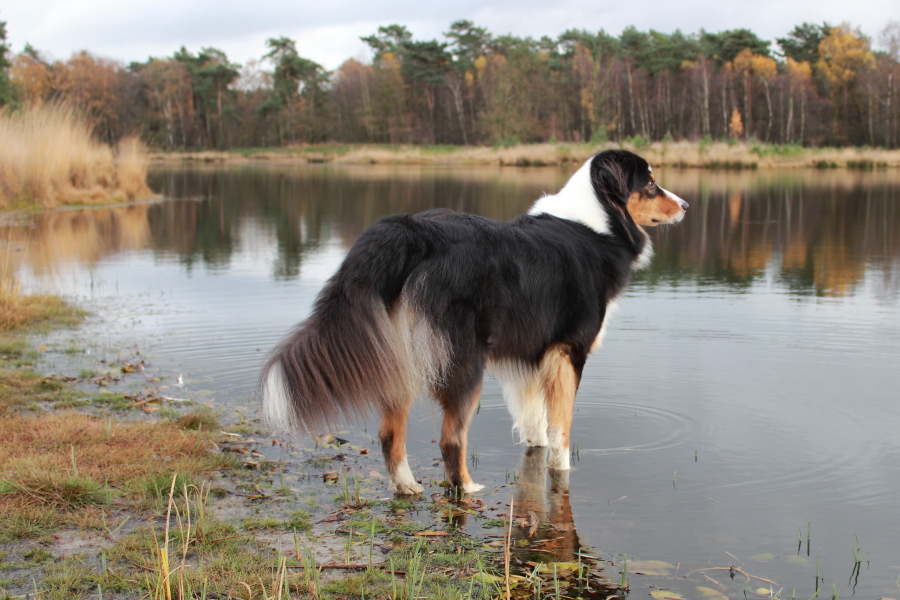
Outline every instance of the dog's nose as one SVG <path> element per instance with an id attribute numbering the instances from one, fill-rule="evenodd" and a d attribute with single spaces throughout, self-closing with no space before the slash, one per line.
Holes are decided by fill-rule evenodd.
<path id="1" fill-rule="evenodd" d="M 685 201 L 683 200 L 681 201 L 682 207 L 685 211 L 688 207 L 689 209 L 689 204 Z"/>

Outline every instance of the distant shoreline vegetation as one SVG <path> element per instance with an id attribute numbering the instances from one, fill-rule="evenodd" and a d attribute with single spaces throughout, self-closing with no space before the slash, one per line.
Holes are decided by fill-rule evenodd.
<path id="1" fill-rule="evenodd" d="M 900 151 L 866 147 L 826 148 L 806 148 L 796 145 L 747 144 L 740 142 L 716 142 L 711 140 L 668 142 L 650 142 L 644 139 L 631 139 L 619 144 L 525 144 L 486 146 L 439 146 L 368 144 L 304 144 L 287 147 L 238 149 L 223 151 L 154 151 L 148 156 L 152 164 L 322 164 L 329 163 L 349 165 L 490 165 L 524 167 L 578 166 L 596 152 L 611 147 L 620 147 L 632 150 L 644 156 L 655 167 L 726 169 L 787 168 L 843 168 L 865 171 L 900 167 Z"/>
<path id="2" fill-rule="evenodd" d="M 695 33 L 642 31 L 630 26 L 618 35 L 574 29 L 537 39 L 495 34 L 469 21 L 455 21 L 440 39 L 418 40 L 404 25 L 388 25 L 362 39 L 372 50 L 371 63 L 350 58 L 332 72 L 298 53 L 294 40 L 284 37 L 269 39 L 259 58 L 239 66 L 218 49 L 186 50 L 128 65 L 80 51 L 67 60 L 51 61 L 29 44 L 15 55 L 5 42 L 5 24 L 0 23 L 0 105 L 25 106 L 61 99 L 84 111 L 94 125 L 94 135 L 109 145 L 135 133 L 152 148 L 164 150 L 219 150 L 329 143 L 431 146 L 515 146 L 519 144 L 625 144 L 636 138 L 670 147 L 685 141 L 712 147 L 727 142 L 783 148 L 862 147 L 894 149 L 900 144 L 900 23 L 888 21 L 882 31 L 868 35 L 848 25 L 802 23 L 772 43 L 745 29 Z"/>
<path id="3" fill-rule="evenodd" d="M 114 147 L 96 140 L 92 135 L 92 129 L 80 111 L 66 104 L 40 104 L 15 111 L 0 111 L 0 209 L 37 207 L 48 208 L 63 205 L 90 205 L 128 202 L 149 197 L 153 194 L 146 183 L 148 160 L 146 148 L 136 137 L 121 138 Z"/>

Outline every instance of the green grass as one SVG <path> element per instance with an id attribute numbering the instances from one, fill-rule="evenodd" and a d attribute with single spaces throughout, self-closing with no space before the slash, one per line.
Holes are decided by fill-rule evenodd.
<path id="1" fill-rule="evenodd" d="M 243 519 L 241 529 L 248 531 L 258 531 L 262 530 L 273 531 L 291 531 L 302 532 L 309 531 L 312 527 L 309 513 L 297 510 L 290 513 L 287 519 L 283 520 L 272 518 L 264 518 L 260 519 L 248 517 Z"/>

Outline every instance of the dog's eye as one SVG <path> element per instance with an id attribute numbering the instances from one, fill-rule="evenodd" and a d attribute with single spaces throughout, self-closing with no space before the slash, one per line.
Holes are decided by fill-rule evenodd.
<path id="1" fill-rule="evenodd" d="M 655 182 L 651 180 L 648 184 L 648 188 L 652 188 L 651 189 L 655 186 Z"/>

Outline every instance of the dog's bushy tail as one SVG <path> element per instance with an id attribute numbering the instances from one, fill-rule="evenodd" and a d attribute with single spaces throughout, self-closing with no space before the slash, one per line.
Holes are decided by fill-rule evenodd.
<path id="1" fill-rule="evenodd" d="M 402 293 L 416 253 L 417 241 L 406 228 L 382 221 L 366 231 L 352 248 L 338 272 L 320 293 L 310 318 L 296 328 L 273 352 L 263 371 L 260 384 L 264 414 L 268 423 L 274 427 L 300 430 L 313 435 L 354 418 L 410 402 L 431 375 L 445 359 L 443 345 L 435 343 L 424 320 L 417 319 L 407 293 Z"/>

